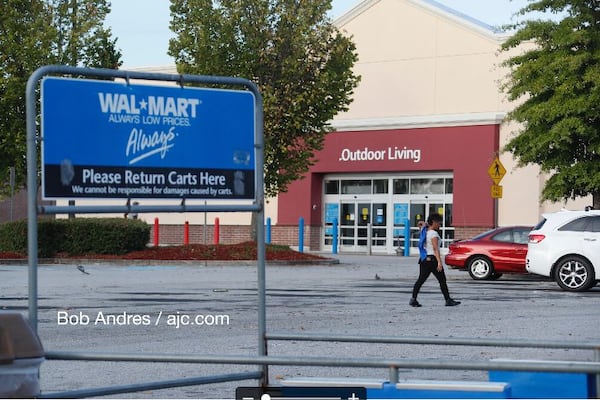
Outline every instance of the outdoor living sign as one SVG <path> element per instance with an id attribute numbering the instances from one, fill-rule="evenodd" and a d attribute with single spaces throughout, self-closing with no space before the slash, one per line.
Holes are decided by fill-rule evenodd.
<path id="1" fill-rule="evenodd" d="M 345 148 L 340 151 L 339 161 L 343 162 L 364 161 L 400 161 L 409 160 L 415 163 L 419 163 L 421 160 L 421 149 L 417 148 L 415 149 L 404 146 L 389 146 L 385 149 L 373 149 L 366 147 L 355 149 Z"/>
<path id="2" fill-rule="evenodd" d="M 42 192 L 45 199 L 68 198 L 177 198 L 204 199 L 253 199 L 255 168 L 254 142 L 255 136 L 255 99 L 251 92 L 245 91 L 165 86 L 137 85 L 108 81 L 46 77 L 42 83 Z"/>

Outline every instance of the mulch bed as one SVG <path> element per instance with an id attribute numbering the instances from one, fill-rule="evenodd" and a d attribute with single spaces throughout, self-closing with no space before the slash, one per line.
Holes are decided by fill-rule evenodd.
<path id="1" fill-rule="evenodd" d="M 57 254 L 55 258 L 64 259 L 74 258 L 78 259 L 85 258 L 93 259 L 146 260 L 257 260 L 257 246 L 255 242 L 243 242 L 245 243 L 231 244 L 207 245 L 194 244 L 175 246 L 168 246 L 150 247 L 144 250 L 136 251 L 121 255 L 93 254 L 77 255 Z M 274 261 L 298 261 L 325 260 L 326 258 L 311 254 L 295 251 L 286 246 L 274 245 L 266 245 L 266 259 Z M 25 259 L 26 255 L 10 252 L 0 252 L 0 259 Z"/>

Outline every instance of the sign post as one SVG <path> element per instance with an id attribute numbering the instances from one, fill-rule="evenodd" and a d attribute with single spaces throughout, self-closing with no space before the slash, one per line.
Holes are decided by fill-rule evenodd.
<path id="1" fill-rule="evenodd" d="M 494 225 L 497 226 L 498 224 L 498 199 L 503 197 L 503 187 L 499 184 L 502 179 L 506 173 L 506 169 L 500 161 L 498 156 L 496 156 L 488 169 L 488 173 L 494 184 L 491 187 L 491 197 L 495 200 L 494 209 Z"/>
<path id="2" fill-rule="evenodd" d="M 500 161 L 497 156 L 493 161 L 488 170 L 488 174 L 494 183 L 491 189 L 491 194 L 492 198 L 502 198 L 502 186 L 499 185 L 499 183 L 502 179 L 506 173 L 506 169 Z"/>

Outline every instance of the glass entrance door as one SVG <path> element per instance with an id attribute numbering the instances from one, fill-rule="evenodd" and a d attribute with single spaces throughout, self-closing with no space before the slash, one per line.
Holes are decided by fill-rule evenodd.
<path id="1" fill-rule="evenodd" d="M 341 202 L 340 246 L 341 250 L 350 251 L 366 251 L 369 244 L 369 237 L 371 241 L 371 248 L 385 248 L 388 242 L 387 233 L 388 229 L 387 208 L 387 203 L 372 203 L 358 200 L 351 202 Z M 371 230 L 369 233 L 369 226 Z"/>
<path id="2" fill-rule="evenodd" d="M 388 223 L 387 216 L 387 203 L 372 203 L 372 216 L 373 216 L 371 224 L 371 244 L 373 248 L 385 248 L 388 242 L 387 237 L 387 231 L 388 233 L 387 224 Z"/>
<path id="3" fill-rule="evenodd" d="M 361 249 L 366 249 L 368 237 L 368 227 L 371 217 L 371 204 L 364 202 L 341 202 L 340 244 L 340 250 L 355 251 Z"/>

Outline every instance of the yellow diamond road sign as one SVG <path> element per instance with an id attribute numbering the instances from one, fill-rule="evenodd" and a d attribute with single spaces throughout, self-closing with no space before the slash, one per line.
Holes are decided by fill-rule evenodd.
<path id="1" fill-rule="evenodd" d="M 495 185 L 498 185 L 501 180 L 506 173 L 506 170 L 500 161 L 498 157 L 496 157 L 493 161 L 488 170 L 488 173 Z"/>

